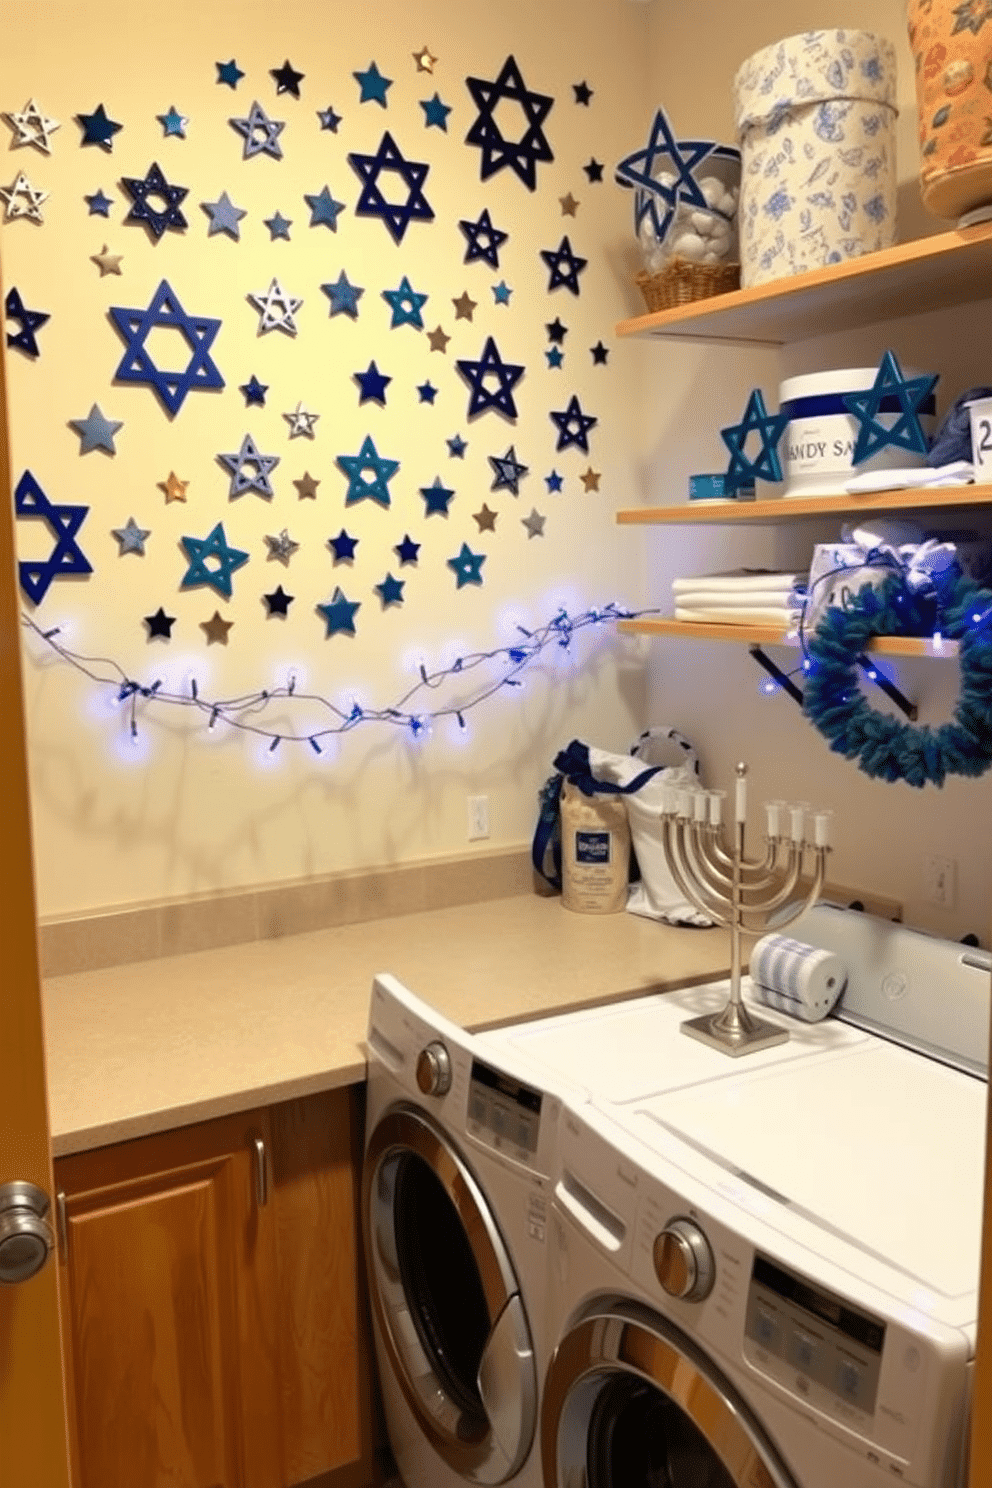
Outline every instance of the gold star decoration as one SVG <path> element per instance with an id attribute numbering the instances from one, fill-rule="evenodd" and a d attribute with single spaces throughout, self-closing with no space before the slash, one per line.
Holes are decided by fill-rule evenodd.
<path id="1" fill-rule="evenodd" d="M 579 203 L 570 192 L 558 199 L 561 205 L 562 215 L 572 216 L 574 219 Z"/>
<path id="2" fill-rule="evenodd" d="M 293 483 L 297 490 L 299 499 L 316 499 L 317 489 L 321 481 L 313 477 L 306 471 L 302 478 L 294 480 Z"/>
<path id="3" fill-rule="evenodd" d="M 208 645 L 217 643 L 228 645 L 228 634 L 234 622 L 225 621 L 216 609 L 210 620 L 200 623 L 200 627 L 205 631 Z"/>
<path id="4" fill-rule="evenodd" d="M 601 476 L 601 472 L 596 472 L 589 466 L 586 471 L 580 476 L 585 492 L 599 491 L 599 484 Z"/>
<path id="5" fill-rule="evenodd" d="M 435 330 L 428 333 L 428 339 L 431 351 L 439 351 L 445 354 L 447 345 L 451 338 L 445 334 L 442 327 L 438 325 Z"/>
<path id="6" fill-rule="evenodd" d="M 429 48 L 425 45 L 420 51 L 412 53 L 412 55 L 417 64 L 417 72 L 433 73 L 434 65 L 439 59 L 430 53 Z"/>
<path id="7" fill-rule="evenodd" d="M 494 532 L 498 513 L 488 508 L 488 506 L 484 501 L 482 509 L 472 516 L 477 523 L 479 532 L 486 531 L 490 531 Z"/>
<path id="8" fill-rule="evenodd" d="M 170 471 L 168 478 L 164 481 L 158 483 L 160 489 L 164 491 L 166 498 L 166 504 L 176 501 L 186 502 L 186 493 L 190 482 L 179 479 L 174 472 Z"/>
<path id="9" fill-rule="evenodd" d="M 121 264 L 123 255 L 116 255 L 109 252 L 108 246 L 105 242 L 102 250 L 99 254 L 91 255 L 91 260 L 99 267 L 101 278 L 110 273 L 118 275 L 122 275 Z"/>
<path id="10" fill-rule="evenodd" d="M 460 297 L 451 299 L 456 311 L 456 320 L 463 319 L 472 322 L 474 310 L 478 303 L 471 299 L 466 290 Z"/>

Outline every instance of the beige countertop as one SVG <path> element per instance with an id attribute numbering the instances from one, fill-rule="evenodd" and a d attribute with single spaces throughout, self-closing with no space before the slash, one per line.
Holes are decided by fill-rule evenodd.
<path id="1" fill-rule="evenodd" d="M 524 895 L 46 979 L 44 989 L 50 1117 L 54 1155 L 62 1155 L 365 1079 L 364 1037 L 372 976 L 386 970 L 453 1020 L 471 1030 L 728 974 L 730 944 L 724 931 L 673 928 L 624 913 L 602 916 L 569 913 L 556 898 Z"/>

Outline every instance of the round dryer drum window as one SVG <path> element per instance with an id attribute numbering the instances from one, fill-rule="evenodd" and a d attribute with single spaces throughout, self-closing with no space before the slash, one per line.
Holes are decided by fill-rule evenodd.
<path id="1" fill-rule="evenodd" d="M 434 1448 L 465 1479 L 487 1485 L 501 1484 L 516 1473 L 528 1454 L 536 1427 L 537 1385 L 532 1343 L 513 1266 L 479 1183 L 447 1135 L 418 1108 L 399 1103 L 384 1114 L 368 1142 L 363 1179 L 363 1217 L 371 1299 L 378 1332 L 404 1396 Z"/>
<path id="2" fill-rule="evenodd" d="M 546 1379 L 542 1419 L 543 1467 L 547 1488 L 566 1488 L 581 1482 L 588 1488 L 798 1488 L 793 1477 L 742 1397 L 689 1339 L 648 1310 L 630 1302 L 585 1314 L 567 1333 L 557 1349 Z"/>

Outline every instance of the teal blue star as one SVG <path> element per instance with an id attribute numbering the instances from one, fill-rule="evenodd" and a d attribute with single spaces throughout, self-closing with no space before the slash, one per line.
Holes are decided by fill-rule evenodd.
<path id="1" fill-rule="evenodd" d="M 431 485 L 420 489 L 420 493 L 425 501 L 425 516 L 436 514 L 448 515 L 448 507 L 455 494 L 453 489 L 445 488 L 438 475 Z"/>
<path id="2" fill-rule="evenodd" d="M 328 296 L 330 303 L 329 317 L 343 313 L 354 319 L 358 318 L 358 301 L 364 293 L 364 288 L 352 284 L 348 279 L 346 272 L 342 269 L 337 280 L 320 286 L 322 292 Z"/>
<path id="3" fill-rule="evenodd" d="M 375 592 L 379 594 L 384 609 L 392 605 L 403 604 L 403 590 L 405 586 L 405 581 L 400 581 L 387 572 L 385 579 L 374 587 Z"/>
<path id="4" fill-rule="evenodd" d="M 781 481 L 782 473 L 777 451 L 778 442 L 789 420 L 787 414 L 768 415 L 760 389 L 754 389 L 750 395 L 742 421 L 738 425 L 720 429 L 720 435 L 732 456 L 724 479 L 725 489 L 729 496 L 752 484 L 758 478 L 768 481 Z M 752 461 L 745 452 L 745 442 L 752 432 L 757 433 L 761 441 L 761 449 Z"/>
<path id="5" fill-rule="evenodd" d="M 400 462 L 380 456 L 371 437 L 367 435 L 357 456 L 337 455 L 336 463 L 348 477 L 348 487 L 345 500 L 346 507 L 364 499 L 370 499 L 387 509 L 391 504 L 388 483 L 400 468 Z"/>
<path id="6" fill-rule="evenodd" d="M 360 86 L 360 102 L 377 101 L 383 109 L 387 107 L 386 92 L 392 84 L 392 80 L 387 78 L 380 73 L 373 60 L 365 72 L 356 71 L 352 74 Z"/>
<path id="7" fill-rule="evenodd" d="M 469 583 L 477 585 L 482 585 L 481 569 L 486 559 L 485 554 L 474 554 L 464 541 L 458 555 L 447 560 L 447 566 L 452 569 L 456 576 L 456 588 L 459 589 Z"/>
<path id="8" fill-rule="evenodd" d="M 878 369 L 872 388 L 868 391 L 843 395 L 843 402 L 857 420 L 859 426 L 851 461 L 857 465 L 889 446 L 926 455 L 930 442 L 920 423 L 919 413 L 934 411 L 933 392 L 940 374 L 905 378 L 893 351 L 886 351 Z M 879 422 L 879 412 L 891 413 L 898 412 L 899 416 L 891 426 Z"/>
<path id="9" fill-rule="evenodd" d="M 181 538 L 181 545 L 190 561 L 187 572 L 180 584 L 181 589 L 205 585 L 212 588 L 224 598 L 232 598 L 232 574 L 249 561 L 249 553 L 230 547 L 227 543 L 222 523 L 218 522 L 205 539 L 200 540 L 186 535 Z M 206 567 L 210 559 L 216 559 L 218 567 L 213 568 Z"/>
<path id="10" fill-rule="evenodd" d="M 447 117 L 452 110 L 450 106 L 445 105 L 436 91 L 431 100 L 421 100 L 420 105 L 424 111 L 425 117 L 425 128 L 437 127 L 447 132 Z"/>
<path id="11" fill-rule="evenodd" d="M 312 195 L 305 194 L 305 200 L 311 211 L 310 227 L 325 225 L 333 231 L 337 232 L 337 219 L 345 204 L 337 201 L 333 198 L 326 183 L 320 193 Z"/>
<path id="12" fill-rule="evenodd" d="M 513 291 L 504 281 L 500 281 L 500 283 L 492 287 L 495 304 L 500 305 L 509 305 L 511 295 Z"/>
<path id="13" fill-rule="evenodd" d="M 218 75 L 216 80 L 217 84 L 225 84 L 235 90 L 240 79 L 246 74 L 237 66 L 236 62 L 233 58 L 225 63 L 219 62 L 215 64 L 217 69 Z"/>
<path id="14" fill-rule="evenodd" d="M 293 220 L 284 218 L 278 209 L 270 219 L 263 219 L 264 225 L 270 230 L 270 242 L 279 239 L 291 239 L 289 230 Z"/>
<path id="15" fill-rule="evenodd" d="M 382 291 L 382 297 L 392 309 L 391 330 L 407 323 L 423 330 L 424 322 L 421 312 L 429 297 L 426 293 L 418 293 L 413 289 L 407 276 L 404 275 L 397 290 Z"/>
<path id="16" fill-rule="evenodd" d="M 324 617 L 326 624 L 325 639 L 339 633 L 355 635 L 354 615 L 361 606 L 359 602 L 349 602 L 340 587 L 336 587 L 330 601 L 316 606 L 316 610 Z"/>
<path id="17" fill-rule="evenodd" d="M 156 116 L 158 120 L 162 125 L 165 137 L 174 137 L 186 139 L 185 129 L 189 121 L 188 117 L 179 114 L 174 105 L 170 105 L 168 113 Z"/>

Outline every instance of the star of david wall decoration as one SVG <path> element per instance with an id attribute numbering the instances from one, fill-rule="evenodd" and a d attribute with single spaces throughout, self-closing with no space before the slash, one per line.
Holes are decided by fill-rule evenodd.
<path id="1" fill-rule="evenodd" d="M 223 388 L 224 380 L 209 353 L 221 326 L 221 320 L 187 314 L 178 297 L 166 280 L 162 280 L 147 308 L 111 307 L 109 313 L 113 323 L 126 345 L 125 353 L 115 373 L 117 381 L 150 385 L 169 415 L 177 415 L 190 391 Z M 157 368 L 147 348 L 146 341 L 153 328 L 178 330 L 191 351 L 190 360 L 183 371 Z"/>
<path id="2" fill-rule="evenodd" d="M 90 509 L 84 506 L 60 504 L 51 501 L 31 472 L 26 469 L 15 487 L 15 517 L 20 518 L 38 518 L 46 523 L 54 539 L 54 546 L 48 558 L 44 562 L 23 560 L 18 563 L 18 576 L 21 589 L 34 604 L 39 605 L 44 599 L 52 582 L 58 578 L 91 574 L 92 567 L 75 540 Z"/>
<path id="3" fill-rule="evenodd" d="M 543 128 L 554 103 L 554 98 L 528 89 L 514 57 L 510 54 L 494 81 L 472 77 L 466 78 L 466 86 L 479 111 L 465 138 L 466 143 L 478 147 L 481 153 L 480 171 L 483 182 L 504 169 L 510 169 L 531 192 L 536 190 L 538 164 L 551 162 L 554 157 Z M 518 137 L 504 135 L 495 114 L 502 103 L 519 107 L 521 131 Z M 505 118 L 508 110 L 501 110 L 500 117 Z"/>
<path id="4" fill-rule="evenodd" d="M 429 164 L 404 159 L 390 132 L 385 131 L 375 156 L 351 153 L 347 159 L 364 185 L 355 209 L 356 215 L 380 217 L 395 243 L 401 243 L 412 221 L 432 222 L 435 214 L 422 191 L 429 171 Z M 398 177 L 408 192 L 404 201 L 390 201 L 379 182 L 384 173 Z"/>

